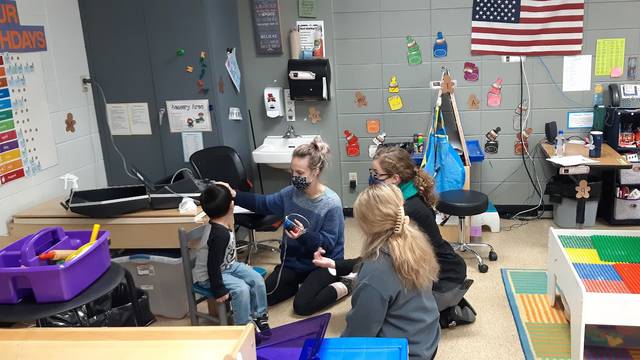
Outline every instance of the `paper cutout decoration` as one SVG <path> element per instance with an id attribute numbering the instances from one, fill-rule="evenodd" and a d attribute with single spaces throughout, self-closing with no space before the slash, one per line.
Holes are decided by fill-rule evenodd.
<path id="1" fill-rule="evenodd" d="M 312 123 L 312 124 L 316 124 L 320 122 L 322 120 L 320 111 L 316 108 L 312 106 L 308 108 L 308 116 Z"/>
<path id="2" fill-rule="evenodd" d="M 180 48 L 176 50 L 176 56 L 184 56 L 185 52 L 185 50 L 181 48 Z"/>
<path id="3" fill-rule="evenodd" d="M 589 183 L 585 180 L 580 180 L 579 185 L 575 187 L 576 193 L 576 198 L 579 199 L 583 198 L 587 200 L 590 196 L 591 187 L 587 185 Z"/>
<path id="4" fill-rule="evenodd" d="M 350 131 L 348 130 L 344 130 L 344 134 L 346 138 L 347 142 L 346 147 L 347 156 L 350 157 L 356 157 L 360 155 L 360 146 L 358 141 L 358 137 Z"/>
<path id="5" fill-rule="evenodd" d="M 517 155 L 521 155 L 524 150 L 522 149 L 526 149 L 528 152 L 528 140 L 529 136 L 533 133 L 533 129 L 532 128 L 528 128 L 523 131 L 524 132 L 518 133 L 516 135 L 516 140 L 514 146 L 514 153 Z"/>
<path id="6" fill-rule="evenodd" d="M 442 93 L 447 94 L 452 94 L 454 91 L 454 84 L 449 74 L 445 73 L 442 78 L 441 87 Z"/>
<path id="7" fill-rule="evenodd" d="M 498 77 L 494 83 L 492 85 L 487 94 L 487 105 L 490 107 L 499 107 L 501 104 L 501 92 L 503 80 L 502 78 Z"/>
<path id="8" fill-rule="evenodd" d="M 187 66 L 186 65 L 185 70 L 187 73 L 192 73 L 194 69 L 193 66 Z"/>
<path id="9" fill-rule="evenodd" d="M 357 105 L 358 108 L 366 107 L 368 104 L 366 97 L 361 91 L 356 91 L 355 94 L 355 101 Z"/>
<path id="10" fill-rule="evenodd" d="M 637 74 L 636 75 L 637 63 L 637 57 L 629 57 L 628 59 L 627 78 L 629 80 L 636 80 Z"/>
<path id="11" fill-rule="evenodd" d="M 416 41 L 414 40 L 412 36 L 406 36 L 407 52 L 407 60 L 409 65 L 417 65 L 422 64 L 422 53 L 420 47 Z"/>
<path id="12" fill-rule="evenodd" d="M 200 94 L 205 95 L 209 92 L 209 88 L 205 88 L 205 84 L 203 79 L 206 72 L 207 65 L 205 59 L 206 61 L 206 54 L 205 50 L 200 52 L 199 60 L 200 72 L 199 76 L 199 80 L 197 81 L 197 85 L 198 91 Z"/>
<path id="13" fill-rule="evenodd" d="M 433 48 L 433 56 L 436 58 L 442 58 L 447 56 L 448 48 L 446 40 L 445 40 L 442 32 L 438 32 L 437 35 Z"/>
<path id="14" fill-rule="evenodd" d="M 470 94 L 467 103 L 469 111 L 470 110 L 479 110 L 480 106 L 480 101 L 475 94 Z"/>
<path id="15" fill-rule="evenodd" d="M 374 144 L 370 144 L 368 150 L 368 152 L 369 158 L 373 159 L 377 151 L 378 147 L 378 145 Z"/>
<path id="16" fill-rule="evenodd" d="M 222 77 L 223 76 L 220 76 L 218 82 L 218 89 L 219 93 L 224 94 L 224 81 Z"/>
<path id="17" fill-rule="evenodd" d="M 623 69 L 619 67 L 615 67 L 613 68 L 612 68 L 610 76 L 612 78 L 616 78 L 621 77 L 623 73 Z"/>
<path id="18" fill-rule="evenodd" d="M 368 119 L 366 120 L 366 124 L 367 132 L 370 134 L 375 134 L 379 133 L 380 129 L 380 120 L 378 119 Z"/>
<path id="19" fill-rule="evenodd" d="M 479 69 L 477 65 L 471 62 L 465 62 L 464 65 L 464 78 L 465 80 L 473 82 L 478 81 L 479 77 Z"/>
<path id="20" fill-rule="evenodd" d="M 75 132 L 75 124 L 77 123 L 75 119 L 74 121 L 73 114 L 71 113 L 67 113 L 65 122 L 66 126 L 66 132 Z"/>
<path id="21" fill-rule="evenodd" d="M 399 110 L 403 108 L 403 103 L 401 97 L 398 95 L 393 95 L 387 98 L 389 107 L 391 111 L 395 111 Z"/>
<path id="22" fill-rule="evenodd" d="M 388 89 L 389 93 L 397 93 L 400 91 L 397 80 L 397 76 L 393 75 L 389 83 L 389 87 Z"/>

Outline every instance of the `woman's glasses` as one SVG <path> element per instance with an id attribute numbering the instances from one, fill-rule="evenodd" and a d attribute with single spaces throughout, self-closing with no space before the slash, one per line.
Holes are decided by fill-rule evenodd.
<path id="1" fill-rule="evenodd" d="M 386 180 L 389 176 L 390 178 L 391 174 L 381 173 L 377 173 L 374 169 L 370 168 L 369 170 L 369 174 L 374 178 L 381 181 Z M 380 178 L 383 177 L 385 178 Z"/>

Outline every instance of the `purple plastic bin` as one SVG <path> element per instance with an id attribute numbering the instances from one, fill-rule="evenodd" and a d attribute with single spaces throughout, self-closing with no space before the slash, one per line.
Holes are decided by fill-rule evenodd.
<path id="1" fill-rule="evenodd" d="M 272 329 L 272 334 L 270 338 L 263 341 L 256 346 L 257 356 L 257 360 L 272 360 L 299 359 L 306 340 L 311 339 L 317 340 L 319 345 L 324 337 L 331 316 L 330 312 L 320 315 L 277 327 Z"/>
<path id="2" fill-rule="evenodd" d="M 104 273 L 110 267 L 109 240 L 109 231 L 100 231 L 95 243 L 80 255 L 69 261 L 59 265 L 48 265 L 47 261 L 39 260 L 38 255 L 53 250 L 74 250 L 89 242 L 92 231 L 64 231 L 62 227 L 51 227 L 27 236 L 0 250 L 0 304 L 14 304 L 32 295 L 37 303 L 45 303 L 66 301 L 71 299 L 88 287 Z"/>

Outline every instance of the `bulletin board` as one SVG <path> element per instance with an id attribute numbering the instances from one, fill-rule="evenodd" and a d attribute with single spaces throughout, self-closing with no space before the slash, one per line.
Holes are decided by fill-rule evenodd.
<path id="1" fill-rule="evenodd" d="M 33 176 L 44 169 L 56 165 L 58 160 L 50 119 L 40 53 L 3 53 L 0 58 L 0 113 L 0 183 L 4 184 L 26 176 Z"/>
<path id="2" fill-rule="evenodd" d="M 42 170 L 57 164 L 57 153 L 49 116 L 49 111 L 42 64 L 42 53 L 48 49 L 43 26 L 21 25 L 15 0 L 0 0 L 4 15 L 0 19 L 0 185 L 28 176 L 34 176 Z"/>

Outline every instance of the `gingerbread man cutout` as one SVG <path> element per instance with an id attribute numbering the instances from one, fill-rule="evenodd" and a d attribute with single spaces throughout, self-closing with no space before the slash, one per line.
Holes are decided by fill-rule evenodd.
<path id="1" fill-rule="evenodd" d="M 585 180 L 580 180 L 579 185 L 575 187 L 576 193 L 576 198 L 579 199 L 583 198 L 587 200 L 590 196 L 591 187 L 587 185 L 589 183 Z"/>
<path id="2" fill-rule="evenodd" d="M 314 107 L 309 107 L 308 111 L 308 115 L 312 123 L 312 124 L 316 124 L 320 122 L 321 120 L 321 115 L 319 110 Z"/>
<path id="3" fill-rule="evenodd" d="M 355 91 L 355 98 L 356 98 L 355 102 L 356 102 L 358 108 L 365 107 L 369 104 L 368 103 L 366 97 L 361 91 L 357 91 L 356 93 Z"/>
<path id="4" fill-rule="evenodd" d="M 441 87 L 442 93 L 445 94 L 450 93 L 451 95 L 454 91 L 454 84 L 449 74 L 445 73 L 442 80 Z"/>
<path id="5" fill-rule="evenodd" d="M 74 133 L 75 131 L 75 124 L 77 123 L 75 119 L 74 121 L 73 115 L 72 113 L 68 113 L 66 117 L 65 123 L 66 125 L 66 132 L 70 132 Z"/>

